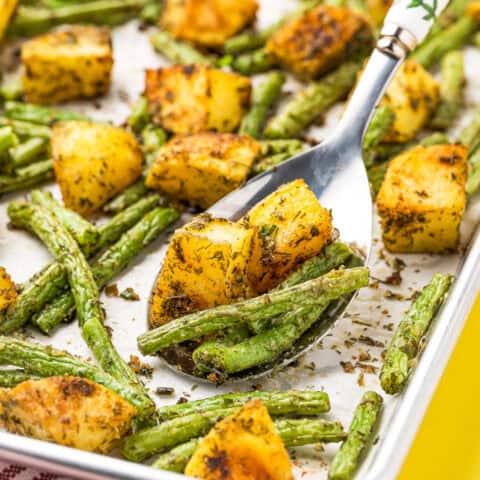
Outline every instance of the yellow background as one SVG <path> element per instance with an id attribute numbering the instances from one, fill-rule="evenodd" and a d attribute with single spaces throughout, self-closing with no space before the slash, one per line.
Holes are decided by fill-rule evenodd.
<path id="1" fill-rule="evenodd" d="M 479 297 L 463 331 L 417 435 L 398 480 L 480 480 L 480 307 L 480 297 Z"/>

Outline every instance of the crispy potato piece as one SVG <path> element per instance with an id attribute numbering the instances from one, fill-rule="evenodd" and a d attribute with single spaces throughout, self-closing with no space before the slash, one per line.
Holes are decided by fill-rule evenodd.
<path id="1" fill-rule="evenodd" d="M 283 66 L 301 79 L 313 79 L 338 64 L 350 53 L 361 45 L 367 48 L 372 42 L 372 34 L 370 26 L 365 18 L 349 9 L 327 5 L 321 5 L 306 12 L 303 16 L 286 24 L 275 32 L 268 41 L 266 47 L 268 52 Z"/>
<path id="2" fill-rule="evenodd" d="M 333 231 L 331 213 L 321 206 L 314 194 L 303 180 L 296 180 L 282 186 L 251 209 L 241 221 L 245 226 L 256 228 L 256 234 L 254 238 L 254 251 L 249 271 L 250 280 L 257 293 L 263 293 L 278 285 L 294 268 L 309 258 L 318 254 L 327 243 L 331 241 Z"/>
<path id="3" fill-rule="evenodd" d="M 15 302 L 17 297 L 17 292 L 15 284 L 12 280 L 10 276 L 4 267 L 0 267 L 0 311 L 2 311 Z"/>
<path id="4" fill-rule="evenodd" d="M 0 44 L 1 44 L 10 20 L 17 6 L 19 0 L 0 0 Z"/>
<path id="5" fill-rule="evenodd" d="M 253 231 L 241 225 L 222 219 L 215 219 L 205 214 L 194 219 L 191 223 L 176 231 L 170 242 L 162 269 L 157 280 L 152 299 L 149 317 L 150 324 L 152 328 L 184 314 L 218 305 L 230 303 L 235 300 L 251 296 L 252 292 L 249 284 L 247 271 L 253 245 Z"/>
<path id="6" fill-rule="evenodd" d="M 205 209 L 242 184 L 247 178 L 253 163 L 260 152 L 260 145 L 250 137 L 224 133 L 202 133 L 189 136 L 176 136 L 160 149 L 150 169 L 146 179 L 146 185 L 151 188 L 161 190 L 174 198 L 188 201 Z"/>
<path id="7" fill-rule="evenodd" d="M 205 480 L 293 480 L 292 467 L 285 447 L 277 432 L 265 406 L 257 399 L 249 402 L 233 414 L 217 423 L 197 447 L 185 470 L 184 474 Z"/>
<path id="8" fill-rule="evenodd" d="M 1 417 L 8 431 L 43 440 L 88 451 L 108 453 L 129 430 L 137 409 L 114 392 L 89 380 L 68 376 L 26 381 L 9 390 L 0 390 Z"/>
<path id="9" fill-rule="evenodd" d="M 419 64 L 412 60 L 408 60 L 403 63 L 390 84 L 380 104 L 390 107 L 396 114 L 395 122 L 382 140 L 388 142 L 406 142 L 412 139 L 427 122 L 437 105 L 439 98 L 439 88 L 437 83 L 430 74 Z"/>
<path id="10" fill-rule="evenodd" d="M 389 9 L 393 2 L 393 0 L 367 0 L 366 3 L 370 16 L 374 23 L 377 27 L 381 27 L 383 23 L 385 17 Z"/>
<path id="11" fill-rule="evenodd" d="M 64 30 L 46 34 L 25 42 L 22 47 L 21 55 L 24 68 L 22 80 L 25 97 L 30 102 L 40 104 L 47 104 L 58 103 L 74 99 L 96 97 L 108 91 L 111 81 L 111 76 L 113 61 L 111 38 L 109 29 L 90 26 L 80 26 L 76 25 Z"/>
<path id="12" fill-rule="evenodd" d="M 152 114 L 154 122 L 175 133 L 194 133 L 207 129 L 208 115 L 207 103 L 208 79 L 205 68 L 199 65 L 189 66 L 175 65 L 159 69 L 147 69 L 145 79 L 146 88 L 145 89 L 148 100 L 150 113 Z"/>
<path id="13" fill-rule="evenodd" d="M 209 69 L 208 74 L 209 81 L 208 94 L 208 122 L 207 129 L 222 132 L 232 132 L 236 130 L 249 107 L 251 94 L 251 80 L 245 77 L 234 73 L 225 72 L 218 69 Z"/>
<path id="14" fill-rule="evenodd" d="M 161 26 L 175 37 L 206 47 L 221 47 L 227 39 L 243 29 L 254 21 L 258 7 L 257 0 L 167 0 L 164 5 L 161 18 Z"/>
<path id="15" fill-rule="evenodd" d="M 459 239 L 459 227 L 466 205 L 465 185 L 468 171 L 467 156 L 467 149 L 460 145 L 436 145 L 428 147 L 419 146 L 399 155 L 391 161 L 377 199 L 377 206 L 382 223 L 384 244 L 389 251 L 397 253 L 443 253 L 451 251 L 457 247 Z"/>
<path id="16" fill-rule="evenodd" d="M 212 130 L 220 132 L 232 132 L 238 127 L 250 104 L 251 88 L 251 80 L 240 75 L 199 65 L 186 66 L 174 65 L 156 70 L 146 69 L 146 93 L 149 104 L 149 108 L 155 123 L 176 134 L 186 134 L 197 133 Z"/>
<path id="17" fill-rule="evenodd" d="M 480 21 L 480 1 L 470 1 L 467 6 L 466 9 L 466 14 L 472 18 L 477 21 Z"/>
<path id="18" fill-rule="evenodd" d="M 126 130 L 109 125 L 84 121 L 67 121 L 56 123 L 52 131 L 52 153 L 56 178 L 60 186 L 64 203 L 68 207 L 85 216 L 95 212 L 110 199 L 136 180 L 142 174 L 143 157 L 139 146 L 134 136 Z"/>

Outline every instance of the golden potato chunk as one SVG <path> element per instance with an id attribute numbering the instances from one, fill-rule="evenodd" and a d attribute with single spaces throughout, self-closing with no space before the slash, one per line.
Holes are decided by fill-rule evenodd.
<path id="1" fill-rule="evenodd" d="M 0 0 L 0 44 L 1 44 L 10 20 L 17 6 L 19 0 Z"/>
<path id="2" fill-rule="evenodd" d="M 241 225 L 222 219 L 215 219 L 205 214 L 198 217 L 184 227 L 176 231 L 170 242 L 165 259 L 154 289 L 149 318 L 151 327 L 157 326 L 185 314 L 218 305 L 226 304 L 238 299 L 252 296 L 247 272 L 253 244 L 253 231 Z"/>
<path id="3" fill-rule="evenodd" d="M 1 418 L 8 431 L 47 441 L 88 451 L 108 453 L 130 429 L 132 419 L 136 413 L 136 408 L 112 391 L 87 379 L 65 376 L 26 381 L 9 390 L 0 390 L 0 404 L 2 408 Z"/>
<path id="4" fill-rule="evenodd" d="M 369 45 L 372 41 L 372 35 L 370 27 L 364 17 L 346 8 L 327 5 L 321 5 L 308 11 L 299 18 L 287 23 L 273 34 L 267 42 L 266 48 L 276 61 L 301 79 L 312 79 L 327 71 L 342 61 L 350 53 L 361 45 Z"/>
<path id="5" fill-rule="evenodd" d="M 176 136 L 160 149 L 146 179 L 146 185 L 153 189 L 159 189 L 176 199 L 186 200 L 193 205 L 197 205 L 205 209 L 246 181 L 252 165 L 260 152 L 260 145 L 250 137 L 226 133 L 202 133 L 189 136 Z"/>
<path id="6" fill-rule="evenodd" d="M 166 0 L 164 4 L 160 23 L 163 28 L 171 33 L 174 37 L 191 42 L 200 46 L 209 47 L 221 47 L 227 39 L 243 29 L 254 21 L 258 7 L 257 0 Z"/>
<path id="7" fill-rule="evenodd" d="M 15 302 L 17 298 L 17 290 L 15 284 L 12 280 L 10 276 L 4 267 L 0 267 L 0 311 L 2 311 Z"/>
<path id="8" fill-rule="evenodd" d="M 189 134 L 207 131 L 232 132 L 238 127 L 250 104 L 251 88 L 251 80 L 240 75 L 199 65 L 186 66 L 175 65 L 155 70 L 146 69 L 146 93 L 149 104 L 149 109 L 155 123 L 176 134 Z"/>
<path id="9" fill-rule="evenodd" d="M 67 29 L 39 36 L 23 44 L 21 54 L 23 65 L 23 74 L 22 79 L 24 94 L 29 102 L 40 104 L 52 104 L 80 98 L 89 98 L 98 96 L 105 93 L 110 86 L 113 61 L 111 38 L 109 29 L 90 26 L 72 26 Z"/>
<path id="10" fill-rule="evenodd" d="M 457 247 L 459 239 L 459 227 L 466 205 L 465 185 L 468 171 L 466 148 L 460 145 L 438 145 L 427 147 L 419 146 L 399 155 L 391 161 L 377 199 L 377 205 L 382 224 L 384 244 L 389 251 L 397 253 L 443 253 L 451 251 Z"/>
<path id="11" fill-rule="evenodd" d="M 385 17 L 389 9 L 393 2 L 393 0 L 367 0 L 366 5 L 370 16 L 373 22 L 377 27 L 381 27 L 383 23 Z"/>
<path id="12" fill-rule="evenodd" d="M 259 399 L 249 402 L 231 415 L 216 424 L 197 447 L 185 470 L 186 475 L 206 480 L 293 480 L 292 466 L 286 449 L 265 407 Z"/>
<path id="13" fill-rule="evenodd" d="M 331 241 L 333 231 L 331 213 L 321 206 L 314 194 L 303 180 L 296 180 L 282 186 L 251 209 L 245 217 L 241 220 L 244 225 L 257 230 L 254 239 L 254 252 L 250 263 L 249 274 L 250 280 L 257 293 L 263 293 L 278 285 L 293 269 L 306 260 L 318 254 L 327 243 Z"/>
<path id="14" fill-rule="evenodd" d="M 437 106 L 439 98 L 439 88 L 437 83 L 430 74 L 419 64 L 412 60 L 408 60 L 403 63 L 390 84 L 380 104 L 389 107 L 395 112 L 395 122 L 382 140 L 388 142 L 406 142 L 412 139 L 427 122 Z"/>
<path id="15" fill-rule="evenodd" d="M 477 21 L 480 21 L 480 1 L 470 1 L 467 6 L 466 9 L 466 15 L 470 17 Z"/>
<path id="16" fill-rule="evenodd" d="M 110 199 L 136 180 L 142 174 L 143 157 L 139 146 L 134 136 L 125 130 L 107 124 L 93 123 L 82 121 L 67 121 L 56 123 L 53 128 L 51 141 L 55 175 L 60 187 L 65 206 L 85 216 L 93 213 Z"/>

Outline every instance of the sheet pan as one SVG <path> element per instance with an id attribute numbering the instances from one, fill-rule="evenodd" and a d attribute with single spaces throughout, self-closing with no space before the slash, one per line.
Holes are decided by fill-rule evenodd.
<path id="1" fill-rule="evenodd" d="M 400 285 L 396 287 L 383 283 L 393 271 L 395 257 L 385 252 L 379 239 L 379 228 L 376 224 L 374 250 L 370 263 L 374 280 L 372 287 L 362 291 L 343 318 L 339 319 L 320 344 L 291 367 L 268 378 L 218 387 L 191 381 L 167 368 L 157 357 L 141 358 L 155 368 L 153 378 L 145 379 L 153 393 L 158 386 L 174 387 L 176 393 L 170 397 L 160 397 L 152 393 L 159 406 L 176 402 L 180 398 L 195 399 L 233 390 L 268 389 L 323 389 L 330 394 L 332 406 L 330 418 L 339 420 L 347 427 L 356 404 L 366 389 L 373 389 L 382 394 L 377 375 L 381 362 L 381 354 L 414 293 L 430 280 L 436 271 L 456 273 L 457 279 L 448 300 L 430 331 L 430 337 L 416 371 L 403 395 L 394 397 L 384 394 L 385 406 L 376 441 L 356 477 L 362 480 L 390 480 L 396 477 L 480 286 L 480 233 L 475 233 L 480 215 L 480 198 L 474 198 L 470 203 L 462 228 L 462 249 L 458 254 L 446 256 L 413 255 L 399 256 L 406 264 Z M 173 479 L 183 477 L 114 458 L 96 455 L 0 432 L 0 457 L 55 471 L 71 477 L 89 479 Z M 115 69 L 113 85 L 109 96 L 94 102 L 73 103 L 67 106 L 96 118 L 121 124 L 128 114 L 130 105 L 143 90 L 143 69 L 165 65 L 164 60 L 153 51 L 144 32 L 140 31 L 135 21 L 114 30 Z M 168 234 L 157 241 L 122 274 L 114 281 L 120 289 L 131 286 L 141 297 L 140 302 L 129 302 L 119 298 L 101 297 L 107 313 L 106 324 L 113 328 L 113 341 L 125 359 L 137 354 L 135 338 L 147 328 L 146 315 L 150 291 L 159 268 Z M 50 260 L 50 255 L 39 241 L 25 232 L 7 230 L 6 204 L 13 198 L 22 198 L 24 193 L 3 197 L 0 201 L 0 264 L 6 267 L 17 282 L 23 282 Z M 295 472 L 297 478 L 325 480 L 328 465 L 338 446 L 328 445 L 323 448 L 309 447 L 296 449 Z M 74 321 L 48 338 L 31 329 L 27 333 L 37 341 L 59 347 L 88 358 L 90 354 L 83 342 L 77 325 Z M 471 105 L 480 102 L 480 78 L 474 72 L 480 68 L 480 52 L 468 47 L 465 52 L 468 82 L 467 96 Z M 263 0 L 259 22 L 265 26 L 294 5 L 294 1 Z M 319 141 L 335 126 L 342 111 L 340 104 L 331 110 L 324 125 L 313 127 L 308 134 Z M 471 108 L 467 109 L 452 134 L 468 122 Z M 291 80 L 286 84 L 289 91 L 298 88 L 297 82 Z M 56 186 L 50 184 L 49 188 L 58 198 L 59 192 Z"/>

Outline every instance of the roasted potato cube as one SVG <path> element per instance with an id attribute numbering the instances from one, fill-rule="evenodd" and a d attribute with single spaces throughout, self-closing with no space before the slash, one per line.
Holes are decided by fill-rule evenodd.
<path id="1" fill-rule="evenodd" d="M 2 409 L 1 418 L 8 431 L 82 450 L 104 453 L 108 453 L 130 429 L 132 419 L 136 413 L 136 409 L 116 393 L 87 379 L 65 376 L 26 381 L 9 390 L 0 389 L 0 405 Z"/>
<path id="2" fill-rule="evenodd" d="M 174 65 L 159 69 L 147 69 L 145 79 L 145 89 L 148 100 L 150 113 L 152 114 L 154 122 L 175 133 L 195 133 L 207 129 L 208 119 L 207 94 L 209 82 L 205 67 L 199 65 L 187 66 Z"/>
<path id="3" fill-rule="evenodd" d="M 254 21 L 258 7 L 257 0 L 244 0 L 240 1 L 234 0 L 167 0 L 164 5 L 161 18 L 161 26 L 175 37 L 206 47 L 221 47 L 227 39 L 243 29 Z"/>
<path id="4" fill-rule="evenodd" d="M 273 34 L 267 42 L 266 48 L 276 61 L 301 79 L 312 79 L 327 71 L 339 63 L 354 50 L 358 49 L 359 45 L 368 46 L 372 41 L 371 29 L 364 17 L 346 8 L 324 5 L 320 5 L 308 11 L 299 18 L 287 23 Z"/>
<path id="5" fill-rule="evenodd" d="M 197 133 L 211 130 L 221 132 L 230 132 L 235 130 L 239 125 L 250 104 L 251 86 L 251 80 L 240 75 L 199 65 L 185 66 L 174 65 L 156 70 L 146 69 L 146 93 L 149 104 L 149 108 L 155 123 L 174 133 L 181 134 Z"/>
<path id="6" fill-rule="evenodd" d="M 55 175 L 60 187 L 64 203 L 68 207 L 85 216 L 91 214 L 97 210 L 110 199 L 136 180 L 142 174 L 143 157 L 139 146 L 134 136 L 126 130 L 109 125 L 84 121 L 66 121 L 57 123 L 53 128 L 51 141 Z"/>
<path id="7" fill-rule="evenodd" d="M 253 243 L 253 231 L 241 225 L 222 219 L 214 219 L 205 213 L 176 232 L 170 242 L 163 265 L 154 290 L 150 312 L 150 326 L 154 327 L 185 314 L 218 305 L 230 303 L 235 300 L 251 296 L 252 292 L 248 280 L 247 267 L 251 255 Z"/>
<path id="8" fill-rule="evenodd" d="M 282 186 L 251 209 L 241 221 L 244 225 L 257 230 L 254 239 L 254 252 L 250 263 L 249 274 L 250 280 L 257 293 L 263 293 L 278 285 L 293 269 L 306 260 L 318 254 L 322 249 L 332 238 L 333 231 L 331 213 L 321 206 L 314 194 L 303 180 L 296 180 Z"/>
<path id="9" fill-rule="evenodd" d="M 208 74 L 209 82 L 207 95 L 208 97 L 208 122 L 207 129 L 219 132 L 232 132 L 236 130 L 249 107 L 251 94 L 251 80 L 245 77 L 234 73 L 225 72 L 218 69 L 209 69 Z"/>
<path id="10" fill-rule="evenodd" d="M 373 22 L 377 27 L 381 27 L 383 23 L 385 17 L 389 9 L 393 2 L 393 0 L 367 0 L 366 5 L 370 16 Z"/>
<path id="11" fill-rule="evenodd" d="M 390 107 L 396 114 L 394 123 L 383 139 L 387 142 L 406 142 L 412 139 L 427 122 L 437 105 L 439 98 L 439 89 L 437 83 L 430 74 L 419 64 L 412 60 L 408 60 L 403 63 L 390 84 L 380 104 Z"/>
<path id="12" fill-rule="evenodd" d="M 452 251 L 457 247 L 459 239 L 459 227 L 466 205 L 465 185 L 467 177 L 467 149 L 460 145 L 437 145 L 428 147 L 419 146 L 399 155 L 390 162 L 385 178 L 377 198 L 377 205 L 382 224 L 384 244 L 389 251 L 397 253 L 442 253 Z"/>
<path id="13" fill-rule="evenodd" d="M 0 43 L 1 45 L 6 30 L 8 26 L 10 20 L 18 4 L 18 0 L 0 0 Z"/>
<path id="14" fill-rule="evenodd" d="M 80 98 L 89 98 L 98 96 L 105 93 L 110 85 L 113 60 L 110 32 L 107 28 L 102 28 L 90 26 L 72 26 L 67 29 L 39 36 L 23 44 L 21 54 L 24 69 L 22 80 L 25 98 L 30 102 L 40 104 L 52 104 Z"/>
<path id="15" fill-rule="evenodd" d="M 4 267 L 0 267 L 0 311 L 2 311 L 15 302 L 17 297 L 17 290 L 15 284 L 12 280 L 10 276 Z"/>
<path id="16" fill-rule="evenodd" d="M 259 399 L 249 402 L 231 415 L 216 424 L 197 447 L 185 470 L 186 475 L 207 480 L 251 480 L 255 479 L 282 480 L 293 480 L 292 467 L 285 447 L 265 407 Z"/>
<path id="17" fill-rule="evenodd" d="M 480 22 L 480 1 L 470 1 L 467 6 L 466 9 L 466 15 L 472 18 L 478 22 L 479 20 Z"/>
<path id="18" fill-rule="evenodd" d="M 250 137 L 226 133 L 201 133 L 189 136 L 176 136 L 160 149 L 146 179 L 146 185 L 153 189 L 159 189 L 176 199 L 186 200 L 205 209 L 243 183 L 247 178 L 253 163 L 260 151 L 260 145 Z"/>

